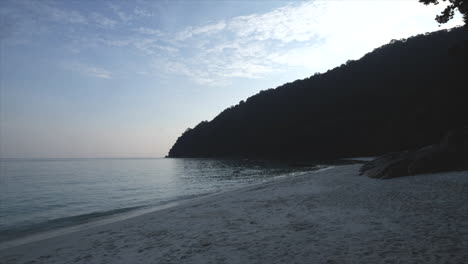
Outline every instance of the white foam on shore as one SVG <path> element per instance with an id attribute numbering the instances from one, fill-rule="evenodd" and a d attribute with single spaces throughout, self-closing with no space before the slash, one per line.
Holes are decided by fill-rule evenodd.
<path id="1" fill-rule="evenodd" d="M 422 175 L 386 180 L 371 179 L 358 175 L 359 165 L 348 165 L 319 171 L 296 177 L 282 179 L 189 201 L 183 204 L 128 219 L 10 248 L 0 251 L 0 258 L 7 263 L 24 263 L 30 261 L 37 263 L 400 263 L 468 263 L 468 227 L 468 171 Z"/>

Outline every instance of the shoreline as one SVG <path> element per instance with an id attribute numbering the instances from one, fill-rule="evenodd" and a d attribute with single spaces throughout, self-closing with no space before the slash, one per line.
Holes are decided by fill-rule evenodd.
<path id="1" fill-rule="evenodd" d="M 466 249 L 468 238 L 468 224 L 465 219 L 468 212 L 468 172 L 451 172 L 400 178 L 389 181 L 374 180 L 358 175 L 358 165 L 346 165 L 316 171 L 297 176 L 280 179 L 201 197 L 173 207 L 47 239 L 0 250 L 0 258 L 9 263 L 25 263 L 29 261 L 36 263 L 248 263 L 256 262 L 273 263 L 324 263 L 357 263 L 410 262 L 439 263 L 443 262 L 460 263 L 468 260 Z"/>
<path id="2" fill-rule="evenodd" d="M 327 169 L 333 166 L 329 166 L 310 171 L 302 172 L 295 172 L 276 176 L 266 181 L 247 185 L 248 186 L 232 187 L 221 191 L 198 194 L 194 195 L 190 198 L 185 198 L 177 199 L 158 205 L 137 206 L 140 208 L 107 216 L 99 217 L 84 223 L 80 223 L 68 226 L 54 228 L 49 230 L 34 232 L 30 235 L 17 237 L 4 241 L 0 241 L 0 251 L 13 247 L 19 246 L 30 243 L 68 234 L 85 230 L 91 228 L 105 225 L 126 220 L 147 214 L 152 213 L 170 208 L 179 206 L 202 199 L 226 193 L 260 185 L 292 178 L 304 175 L 309 173 Z M 94 214 L 98 214 L 102 212 L 95 212 Z M 73 217 L 78 217 L 82 215 L 72 216 Z M 117 211 L 122 209 L 113 209 Z"/>

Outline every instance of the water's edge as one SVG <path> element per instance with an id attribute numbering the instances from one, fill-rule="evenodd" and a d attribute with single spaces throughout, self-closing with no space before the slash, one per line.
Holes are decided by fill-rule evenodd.
<path id="1" fill-rule="evenodd" d="M 274 177 L 264 182 L 252 183 L 244 186 L 236 187 L 232 187 L 225 190 L 215 192 L 192 195 L 183 197 L 157 205 L 139 206 L 121 208 L 107 211 L 96 212 L 68 217 L 60 218 L 48 221 L 26 228 L 19 228 L 15 230 L 8 230 L 1 233 L 0 244 L 0 250 L 50 238 L 103 225 L 125 220 L 146 214 L 174 207 L 209 197 L 235 191 L 254 187 L 300 176 L 313 172 L 330 169 L 333 166 L 316 166 L 315 168 L 308 171 L 288 173 Z"/>

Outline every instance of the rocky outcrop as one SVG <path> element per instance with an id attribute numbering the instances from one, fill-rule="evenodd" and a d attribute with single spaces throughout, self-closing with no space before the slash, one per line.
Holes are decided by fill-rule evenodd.
<path id="1" fill-rule="evenodd" d="M 371 178 L 376 178 L 385 179 L 427 173 L 456 170 L 468 170 L 468 127 L 448 132 L 439 144 L 431 145 L 415 150 L 391 153 L 384 155 L 366 163 L 362 166 L 360 171 L 361 175 L 365 175 Z"/>

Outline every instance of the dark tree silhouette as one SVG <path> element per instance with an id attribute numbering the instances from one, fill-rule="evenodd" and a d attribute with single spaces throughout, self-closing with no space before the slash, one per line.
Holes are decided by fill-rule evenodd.
<path id="1" fill-rule="evenodd" d="M 211 121 L 203 121 L 192 129 L 188 129 L 182 134 L 169 152 L 169 157 L 226 157 L 331 159 L 350 156 L 373 155 L 425 146 L 439 141 L 446 131 L 468 124 L 468 91 L 466 84 L 466 70 L 468 66 L 468 58 L 459 54 L 467 54 L 468 28 L 462 27 L 423 34 L 403 40 L 395 40 L 369 53 L 359 60 L 351 61 L 325 73 L 285 84 L 277 88 L 263 91 L 234 106 L 227 108 Z"/>
<path id="2" fill-rule="evenodd" d="M 456 10 L 457 10 L 463 15 L 463 19 L 465 23 L 465 25 L 468 25 L 468 0 L 441 0 L 444 2 L 448 1 L 450 3 L 441 13 L 441 14 L 436 16 L 436 21 L 441 24 L 446 23 L 451 19 L 452 19 L 454 15 Z M 424 5 L 428 5 L 432 4 L 436 5 L 440 3 L 440 0 L 419 0 L 419 2 L 426 4 Z"/>

